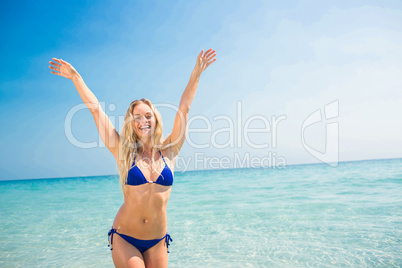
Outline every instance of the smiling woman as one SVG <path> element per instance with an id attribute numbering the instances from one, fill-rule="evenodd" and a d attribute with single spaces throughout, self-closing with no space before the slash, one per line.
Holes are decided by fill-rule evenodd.
<path id="1" fill-rule="evenodd" d="M 124 124 L 121 134 L 117 132 L 109 119 L 99 104 L 98 100 L 85 84 L 82 78 L 72 65 L 63 60 L 54 58 L 50 63 L 51 73 L 65 77 L 73 81 L 81 98 L 91 112 L 103 142 L 114 156 L 119 169 L 121 185 L 123 189 L 124 201 L 116 216 L 112 227 L 109 233 L 109 242 L 112 252 L 113 261 L 116 267 L 167 267 L 168 261 L 167 248 L 172 240 L 167 232 L 167 222 L 166 209 L 173 182 L 173 173 L 177 157 L 186 137 L 189 109 L 195 95 L 201 73 L 212 63 L 216 60 L 215 50 L 210 49 L 199 54 L 188 84 L 182 95 L 174 123 L 172 133 L 164 140 L 163 135 L 163 126 L 160 114 L 153 104 L 145 98 L 133 101 L 126 112 Z"/>

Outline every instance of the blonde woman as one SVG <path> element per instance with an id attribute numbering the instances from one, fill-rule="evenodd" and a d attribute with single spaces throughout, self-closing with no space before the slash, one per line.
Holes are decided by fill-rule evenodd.
<path id="1" fill-rule="evenodd" d="M 174 123 L 172 133 L 164 140 L 162 134 L 162 120 L 158 111 L 150 101 L 146 99 L 135 100 L 130 105 L 125 116 L 125 122 L 121 134 L 118 133 L 101 107 L 97 99 L 84 82 L 82 78 L 72 65 L 60 59 L 53 58 L 49 67 L 52 73 L 72 80 L 80 96 L 92 114 L 102 140 L 115 158 L 119 169 L 120 180 L 124 196 L 124 202 L 117 214 L 109 234 L 109 244 L 111 248 L 113 261 L 116 267 L 167 267 L 168 260 L 167 249 L 171 239 L 167 232 L 167 224 L 166 209 L 173 182 L 173 173 L 176 159 L 185 140 L 189 109 L 196 93 L 201 73 L 212 63 L 216 60 L 215 50 L 202 51 L 198 56 L 188 84 L 182 95 Z"/>

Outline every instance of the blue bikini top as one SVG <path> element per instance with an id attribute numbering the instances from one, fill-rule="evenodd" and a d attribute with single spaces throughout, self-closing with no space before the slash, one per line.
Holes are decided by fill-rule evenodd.
<path id="1" fill-rule="evenodd" d="M 172 172 L 166 163 L 166 162 L 160 150 L 159 152 L 165 164 L 164 168 L 159 176 L 156 181 L 148 181 L 145 177 L 141 171 L 135 164 L 135 157 L 131 168 L 128 173 L 126 185 L 130 185 L 135 186 L 144 184 L 149 183 L 154 183 L 166 186 L 171 186 L 173 183 L 173 174 Z"/>

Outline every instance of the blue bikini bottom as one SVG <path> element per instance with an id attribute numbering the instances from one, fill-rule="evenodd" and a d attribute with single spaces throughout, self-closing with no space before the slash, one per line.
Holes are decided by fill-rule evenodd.
<path id="1" fill-rule="evenodd" d="M 110 247 L 110 250 L 113 250 L 113 245 L 112 247 L 113 241 L 113 234 L 115 233 L 117 234 L 125 240 L 136 248 L 141 252 L 141 254 L 146 251 L 150 248 L 154 246 L 159 242 L 164 239 L 166 240 L 167 248 L 170 246 L 169 241 L 173 241 L 170 236 L 171 235 L 167 234 L 163 237 L 161 239 L 147 240 L 142 240 L 138 239 L 122 234 L 118 233 L 116 229 L 111 228 L 109 232 L 108 233 L 109 242 L 108 246 Z"/>

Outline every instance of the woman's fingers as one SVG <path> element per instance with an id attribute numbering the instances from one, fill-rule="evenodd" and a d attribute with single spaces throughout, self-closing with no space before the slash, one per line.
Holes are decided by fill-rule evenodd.
<path id="1" fill-rule="evenodd" d="M 49 66 L 49 68 L 57 71 L 60 71 L 60 69 L 52 66 Z"/>
<path id="2" fill-rule="evenodd" d="M 207 63 L 206 68 L 215 61 L 216 61 L 216 58 L 211 61 Z"/>
<path id="3" fill-rule="evenodd" d="M 212 55 L 207 57 L 208 62 L 209 61 L 217 55 L 215 54 Z"/>
<path id="4" fill-rule="evenodd" d="M 57 75 L 61 75 L 61 74 L 57 72 L 52 71 L 50 72 Z"/>
<path id="5" fill-rule="evenodd" d="M 206 57 L 207 57 L 215 52 L 215 50 L 210 49 L 206 51 L 204 55 Z"/>
<path id="6" fill-rule="evenodd" d="M 58 72 L 51 71 L 51 73 L 55 74 L 60 75 L 60 67 L 62 66 L 61 64 L 50 61 L 48 62 L 52 65 L 49 66 L 49 68 Z M 53 58 L 53 60 L 58 60 L 54 58 Z"/>
<path id="7" fill-rule="evenodd" d="M 61 59 L 53 58 L 52 59 L 58 63 L 58 64 L 63 65 L 63 64 L 68 65 L 69 63 Z"/>
<path id="8" fill-rule="evenodd" d="M 208 53 L 213 49 L 211 48 L 206 51 L 205 52 L 206 55 Z"/>
<path id="9" fill-rule="evenodd" d="M 56 68 L 52 66 L 49 66 L 49 68 L 53 70 L 49 71 L 54 74 L 60 75 L 61 73 L 60 74 L 60 69 Z M 56 71 L 51 71 L 54 70 Z"/>
<path id="10" fill-rule="evenodd" d="M 210 49 L 205 52 L 204 57 L 206 60 L 208 62 L 216 56 L 215 50 Z"/>
<path id="11" fill-rule="evenodd" d="M 71 79 L 72 76 L 74 72 L 76 72 L 74 68 L 67 62 L 61 59 L 53 58 L 51 59 L 54 61 L 49 61 L 49 68 L 51 69 L 51 73 L 58 75 L 59 75 L 66 78 Z"/>
<path id="12" fill-rule="evenodd" d="M 205 52 L 202 50 L 197 59 L 197 63 L 201 70 L 201 72 L 203 71 L 211 64 L 217 59 L 213 57 L 217 56 L 216 55 L 215 50 L 214 50 L 211 48 L 205 51 Z"/>
<path id="13" fill-rule="evenodd" d="M 56 58 L 52 58 L 52 60 L 56 61 L 57 63 L 61 64 L 61 60 Z"/>
<path id="14" fill-rule="evenodd" d="M 61 67 L 61 65 L 57 63 L 50 61 L 49 62 L 50 64 L 56 67 Z"/>

